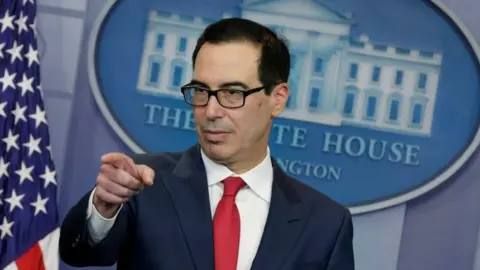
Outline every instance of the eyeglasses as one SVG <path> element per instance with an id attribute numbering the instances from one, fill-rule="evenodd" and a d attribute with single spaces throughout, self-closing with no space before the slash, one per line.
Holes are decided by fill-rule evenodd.
<path id="1" fill-rule="evenodd" d="M 264 89 L 264 86 L 247 90 L 225 89 L 213 90 L 200 86 L 191 85 L 187 85 L 180 88 L 182 93 L 183 93 L 185 101 L 189 104 L 195 106 L 206 106 L 211 96 L 215 97 L 220 105 L 226 108 L 231 108 L 229 109 L 244 107 L 246 97 L 252 94 L 260 91 Z"/>

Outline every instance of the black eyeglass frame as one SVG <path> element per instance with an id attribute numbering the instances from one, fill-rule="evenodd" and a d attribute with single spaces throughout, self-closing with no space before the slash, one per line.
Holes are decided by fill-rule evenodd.
<path id="1" fill-rule="evenodd" d="M 181 87 L 181 91 L 184 97 L 185 102 L 190 105 L 192 106 L 199 107 L 203 107 L 207 106 L 211 96 L 214 96 L 217 100 L 217 101 L 222 107 L 230 109 L 234 109 L 243 107 L 245 105 L 246 97 L 247 97 L 252 94 L 262 91 L 265 87 L 266 86 L 262 86 L 246 90 L 232 89 L 226 88 L 222 88 L 214 90 L 201 86 L 188 84 Z M 233 91 L 242 93 L 243 97 L 242 104 L 238 106 L 230 107 L 232 106 L 224 106 L 220 101 L 218 98 L 218 92 L 222 92 L 220 91 Z M 197 105 L 193 104 L 188 101 L 186 96 L 185 93 L 189 88 L 196 88 L 201 89 L 207 92 L 208 96 L 207 101 L 204 105 Z"/>

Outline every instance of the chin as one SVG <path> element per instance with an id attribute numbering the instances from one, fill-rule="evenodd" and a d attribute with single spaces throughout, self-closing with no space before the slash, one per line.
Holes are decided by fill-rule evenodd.
<path id="1" fill-rule="evenodd" d="M 232 154 L 232 150 L 231 146 L 228 146 L 228 144 L 224 143 L 206 142 L 201 143 L 201 144 L 204 151 L 207 155 L 210 158 L 214 160 L 225 160 L 229 158 Z"/>

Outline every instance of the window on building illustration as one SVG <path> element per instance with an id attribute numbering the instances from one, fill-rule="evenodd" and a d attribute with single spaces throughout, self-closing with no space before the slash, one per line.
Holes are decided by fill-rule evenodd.
<path id="1" fill-rule="evenodd" d="M 147 74 L 146 83 L 147 85 L 151 86 L 156 87 L 160 85 L 161 77 L 163 62 L 163 58 L 157 55 L 153 55 L 149 57 Z"/>
<path id="2" fill-rule="evenodd" d="M 195 17 L 194 16 L 186 15 L 179 15 L 180 21 L 186 22 L 189 23 L 194 23 L 195 19 Z"/>
<path id="3" fill-rule="evenodd" d="M 383 45 L 375 44 L 374 46 L 373 44 L 373 49 L 377 51 L 386 52 L 388 49 L 389 48 L 385 45 Z"/>
<path id="4" fill-rule="evenodd" d="M 291 52 L 290 59 L 290 66 L 291 70 L 295 69 L 296 67 L 296 55 L 292 53 Z"/>
<path id="5" fill-rule="evenodd" d="M 156 48 L 158 49 L 162 49 L 164 48 L 165 36 L 164 34 L 159 34 L 157 35 L 156 44 Z"/>
<path id="6" fill-rule="evenodd" d="M 320 107 L 321 97 L 321 89 L 317 87 L 313 87 L 311 88 L 309 104 L 309 108 L 313 109 L 317 109 Z"/>
<path id="7" fill-rule="evenodd" d="M 355 101 L 355 93 L 351 92 L 347 92 L 345 99 L 345 101 L 343 113 L 344 115 L 349 117 L 353 116 L 353 112 Z"/>
<path id="8" fill-rule="evenodd" d="M 365 44 L 366 43 L 354 40 L 351 40 L 350 43 L 351 46 L 355 48 L 364 48 Z"/>
<path id="9" fill-rule="evenodd" d="M 358 64 L 356 63 L 351 63 L 350 66 L 349 75 L 349 79 L 352 80 L 356 80 L 358 75 Z"/>
<path id="10" fill-rule="evenodd" d="M 372 72 L 372 77 L 371 79 L 373 83 L 378 83 L 380 82 L 381 68 L 377 66 L 374 66 Z"/>
<path id="11" fill-rule="evenodd" d="M 404 72 L 401 70 L 397 70 L 395 76 L 395 82 L 394 82 L 396 86 L 402 86 L 404 77 Z"/>
<path id="12" fill-rule="evenodd" d="M 422 124 L 423 120 L 423 116 L 424 108 L 423 104 L 419 103 L 415 103 L 413 107 L 411 122 L 412 124 L 417 126 Z"/>
<path id="13" fill-rule="evenodd" d="M 173 74 L 172 86 L 176 87 L 180 87 L 182 83 L 183 79 L 183 75 L 184 71 L 182 66 L 178 65 L 177 65 L 174 67 Z"/>
<path id="14" fill-rule="evenodd" d="M 434 57 L 434 53 L 432 52 L 430 52 L 420 51 L 419 54 L 421 57 L 426 58 L 432 58 Z"/>
<path id="15" fill-rule="evenodd" d="M 187 45 L 187 40 L 188 42 L 187 38 L 183 37 L 180 37 L 178 41 L 177 49 L 177 53 L 182 53 L 182 54 L 186 53 Z"/>
<path id="16" fill-rule="evenodd" d="M 186 61 L 180 58 L 176 58 L 171 61 L 170 68 L 170 79 L 169 88 L 174 91 L 178 91 L 178 89 L 184 82 L 185 78 L 185 74 L 187 70 L 187 65 Z"/>
<path id="17" fill-rule="evenodd" d="M 295 106 L 295 101 L 297 93 L 297 89 L 298 85 L 297 80 L 293 77 L 292 76 L 289 80 L 289 86 L 290 94 L 287 100 L 286 107 L 289 109 L 293 109 Z"/>
<path id="18" fill-rule="evenodd" d="M 426 88 L 427 80 L 427 74 L 425 73 L 419 73 L 417 87 L 419 89 L 424 89 Z"/>
<path id="19" fill-rule="evenodd" d="M 154 85 L 158 84 L 160 76 L 160 70 L 161 66 L 159 62 L 152 62 L 151 64 L 149 80 L 149 84 L 153 84 Z"/>
<path id="20" fill-rule="evenodd" d="M 293 102 L 292 99 L 293 99 L 290 95 L 287 100 L 286 107 L 289 109 L 291 109 L 293 105 L 292 106 Z"/>
<path id="21" fill-rule="evenodd" d="M 375 96 L 369 96 L 367 100 L 366 112 L 365 117 L 369 119 L 373 119 L 375 116 L 377 104 L 377 97 Z"/>
<path id="22" fill-rule="evenodd" d="M 317 57 L 314 62 L 314 65 L 313 70 L 315 75 L 322 75 L 324 71 L 324 62 L 323 58 Z"/>
<path id="23" fill-rule="evenodd" d="M 400 101 L 397 99 L 392 99 L 390 103 L 389 120 L 392 121 L 397 121 L 399 117 Z"/>
<path id="24" fill-rule="evenodd" d="M 410 50 L 409 49 L 401 48 L 396 48 L 396 53 L 400 55 L 408 55 L 410 54 Z"/>

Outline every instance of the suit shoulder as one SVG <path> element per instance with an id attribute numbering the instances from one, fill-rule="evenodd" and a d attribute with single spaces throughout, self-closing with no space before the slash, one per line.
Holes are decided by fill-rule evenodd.
<path id="1" fill-rule="evenodd" d="M 312 203 L 313 206 L 317 213 L 328 215 L 329 217 L 336 216 L 343 218 L 351 215 L 349 209 L 343 205 L 333 199 L 329 196 L 322 192 L 317 190 L 310 186 L 304 183 L 297 179 L 290 177 L 293 185 L 301 197 L 301 200 L 306 200 Z"/>

